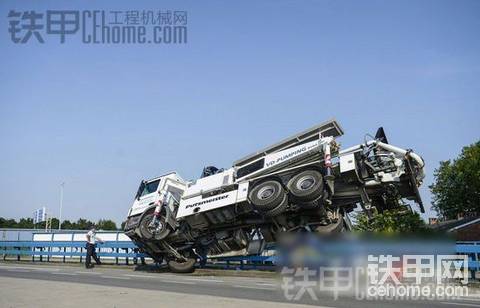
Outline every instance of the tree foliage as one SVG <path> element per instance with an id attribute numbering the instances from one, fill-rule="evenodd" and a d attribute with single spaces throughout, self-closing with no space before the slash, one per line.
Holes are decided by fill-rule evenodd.
<path id="1" fill-rule="evenodd" d="M 101 219 L 97 224 L 97 229 L 102 230 L 117 230 L 117 228 L 116 223 L 111 220 Z"/>
<path id="2" fill-rule="evenodd" d="M 459 215 L 480 214 L 480 141 L 468 146 L 464 147 L 461 153 L 457 159 L 440 162 L 440 166 L 434 172 L 434 182 L 430 187 L 433 197 L 433 209 L 438 213 L 440 217 L 447 219 L 455 219 Z"/>
<path id="3" fill-rule="evenodd" d="M 401 233 L 403 234 L 410 233 L 426 232 L 427 230 L 425 223 L 417 212 L 407 210 L 403 207 L 394 209 L 386 210 L 381 213 L 375 213 L 373 218 L 369 219 L 367 215 L 362 212 L 356 215 L 355 220 L 356 218 L 355 231 L 367 232 L 382 233 L 388 234 Z"/>
<path id="4" fill-rule="evenodd" d="M 18 222 L 14 219 L 7 219 L 0 216 L 0 228 L 10 228 L 31 229 L 35 228 L 40 229 L 45 229 L 45 222 L 40 223 L 35 226 L 32 218 L 21 218 Z M 64 220 L 62 223 L 62 229 L 67 230 L 87 230 L 95 223 L 89 220 L 83 218 L 79 218 L 76 222 L 72 222 L 68 220 Z M 100 219 L 96 224 L 98 230 L 118 230 L 115 222 L 111 220 L 104 219 Z M 59 225 L 59 220 L 56 218 L 52 218 L 51 225 L 51 229 L 58 229 Z"/>

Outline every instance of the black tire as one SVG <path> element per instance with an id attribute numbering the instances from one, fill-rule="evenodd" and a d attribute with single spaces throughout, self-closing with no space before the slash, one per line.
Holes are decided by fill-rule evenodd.
<path id="1" fill-rule="evenodd" d="M 153 218 L 153 211 L 151 211 L 143 216 L 140 222 L 139 227 L 139 231 L 142 237 L 149 240 L 161 240 L 168 236 L 170 233 L 170 228 L 167 224 L 164 216 L 160 216 L 160 223 L 161 223 L 163 227 L 161 228 L 160 232 L 154 232 L 149 226 L 149 225 Z"/>
<path id="2" fill-rule="evenodd" d="M 289 191 L 293 198 L 299 201 L 307 202 L 316 200 L 320 198 L 323 194 L 324 187 L 323 178 L 322 174 L 316 170 L 304 170 L 293 176 L 288 182 L 287 187 Z"/>
<path id="3" fill-rule="evenodd" d="M 288 203 L 288 199 L 287 195 L 284 195 L 284 198 L 281 203 L 274 208 L 266 212 L 265 215 L 267 217 L 272 217 L 277 216 L 281 214 L 286 210 Z"/>
<path id="4" fill-rule="evenodd" d="M 167 261 L 167 264 L 171 272 L 176 273 L 191 273 L 195 271 L 195 266 L 197 259 L 192 250 L 191 252 L 187 252 L 187 255 L 183 255 L 185 256 L 187 260 L 179 260 L 171 259 Z"/>
<path id="5" fill-rule="evenodd" d="M 187 261 L 183 262 L 179 262 L 172 260 L 168 261 L 168 266 L 171 272 L 176 273 L 191 273 L 195 271 L 195 267 L 196 259 L 190 257 Z"/>
<path id="6" fill-rule="evenodd" d="M 249 198 L 251 202 L 255 207 L 257 209 L 261 211 L 268 211 L 273 209 L 277 207 L 284 200 L 286 195 L 283 187 L 281 183 L 275 180 L 268 180 L 258 184 L 251 190 L 249 194 Z"/>
<path id="7" fill-rule="evenodd" d="M 315 228 L 315 232 L 321 234 L 325 234 L 340 233 L 344 231 L 345 231 L 345 226 L 344 222 L 343 217 L 341 214 L 337 221 L 328 225 L 324 226 L 318 226 Z"/>

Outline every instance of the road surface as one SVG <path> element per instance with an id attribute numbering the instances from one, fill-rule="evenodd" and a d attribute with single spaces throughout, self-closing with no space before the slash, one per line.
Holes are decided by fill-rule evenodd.
<path id="1" fill-rule="evenodd" d="M 446 308 L 454 306 L 463 307 L 480 307 L 480 297 L 461 298 L 453 300 L 417 301 L 376 301 L 358 300 L 351 296 L 334 299 L 332 294 L 317 294 L 319 300 L 313 300 L 307 293 L 298 301 L 288 301 L 285 297 L 278 280 L 271 278 L 224 276 L 205 276 L 165 273 L 155 273 L 136 271 L 129 269 L 106 268 L 98 267 L 89 270 L 76 266 L 6 263 L 0 263 L 0 307 L 75 307 L 89 305 L 100 307 L 147 307 L 151 306 L 160 307 L 193 307 L 263 307 L 301 307 L 306 304 L 327 307 L 352 307 L 359 308 L 377 305 L 384 307 L 439 307 Z"/>

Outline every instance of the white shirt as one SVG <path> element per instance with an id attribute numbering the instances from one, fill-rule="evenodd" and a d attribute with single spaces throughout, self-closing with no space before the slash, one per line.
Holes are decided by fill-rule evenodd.
<path id="1" fill-rule="evenodd" d="M 90 244 L 95 244 L 97 240 L 96 233 L 94 230 L 90 230 L 87 234 L 87 242 Z"/>

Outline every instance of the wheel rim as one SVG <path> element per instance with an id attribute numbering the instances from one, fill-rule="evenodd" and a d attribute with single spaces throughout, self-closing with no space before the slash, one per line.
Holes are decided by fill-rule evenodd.
<path id="1" fill-rule="evenodd" d="M 316 180 L 313 176 L 309 175 L 307 175 L 302 177 L 297 181 L 296 186 L 296 188 L 299 190 L 305 191 L 310 189 L 316 184 Z"/>
<path id="2" fill-rule="evenodd" d="M 150 227 L 149 226 L 149 231 L 153 233 L 152 234 L 157 232 L 160 233 L 164 228 L 164 224 L 160 221 L 159 220 L 158 225 L 156 228 Z"/>
<path id="3" fill-rule="evenodd" d="M 153 219 L 153 214 L 146 217 L 145 218 L 141 226 L 143 236 L 147 237 L 148 238 L 153 238 L 164 234 L 161 234 L 167 231 L 164 229 L 167 227 L 166 226 L 164 222 L 160 220 L 157 227 L 155 228 L 151 226 L 150 225 L 150 224 Z"/>
<path id="4" fill-rule="evenodd" d="M 149 227 L 148 227 L 150 223 L 152 220 L 153 216 L 152 215 L 148 215 L 142 222 L 141 229 L 143 236 L 144 236 L 148 238 L 152 238 L 153 236 L 153 234 Z"/>
<path id="5" fill-rule="evenodd" d="M 261 200 L 265 200 L 270 198 L 274 195 L 275 191 L 275 190 L 274 186 L 270 185 L 268 186 L 266 186 L 260 189 L 257 194 L 257 198 Z"/>

